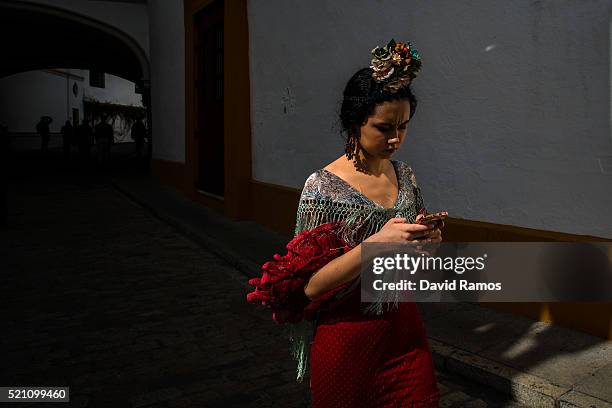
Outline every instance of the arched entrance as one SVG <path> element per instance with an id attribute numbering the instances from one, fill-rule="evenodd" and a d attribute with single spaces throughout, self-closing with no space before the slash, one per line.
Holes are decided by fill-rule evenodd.
<path id="1" fill-rule="evenodd" d="M 147 111 L 147 120 L 150 130 L 152 125 L 150 110 L 150 69 L 148 57 L 141 46 L 129 35 L 116 27 L 66 9 L 31 2 L 10 0 L 0 0 L 0 48 L 3 52 L 0 62 L 0 78 L 19 73 L 34 70 L 60 68 L 69 68 L 91 70 L 108 73 L 134 82 L 137 88 L 142 94 L 142 101 Z M 151 146 L 149 142 L 149 158 Z"/>

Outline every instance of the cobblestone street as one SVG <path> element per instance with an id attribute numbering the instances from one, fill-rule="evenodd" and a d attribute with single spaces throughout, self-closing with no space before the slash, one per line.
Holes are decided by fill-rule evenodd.
<path id="1" fill-rule="evenodd" d="M 295 365 L 289 354 L 288 343 L 266 310 L 258 309 L 246 302 L 246 277 L 117 191 L 103 177 L 56 165 L 53 156 L 41 161 L 37 154 L 18 158 L 9 188 L 9 228 L 0 230 L 1 250 L 0 296 L 3 311 L 1 343 L 3 358 L 0 386 L 70 386 L 70 404 L 56 404 L 65 407 L 309 407 L 308 381 L 298 385 L 294 380 Z M 441 373 L 439 378 L 444 397 L 441 406 L 455 407 L 517 406 L 472 384 L 464 384 Z"/>

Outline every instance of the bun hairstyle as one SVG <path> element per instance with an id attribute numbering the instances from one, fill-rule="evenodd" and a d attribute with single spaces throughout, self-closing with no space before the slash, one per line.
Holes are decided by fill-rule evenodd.
<path id="1" fill-rule="evenodd" d="M 357 139 L 357 128 L 365 123 L 373 113 L 377 105 L 394 100 L 408 100 L 410 105 L 410 121 L 416 111 L 417 101 L 410 88 L 410 84 L 420 71 L 422 63 L 418 52 L 410 43 L 396 42 L 392 39 L 385 47 L 376 47 L 371 51 L 372 57 L 370 67 L 360 69 L 349 80 L 344 89 L 340 115 L 341 127 L 347 134 L 345 153 L 349 160 L 353 160 Z"/>
<path id="2" fill-rule="evenodd" d="M 385 85 L 392 81 L 376 82 L 373 78 L 373 68 L 362 68 L 351 77 L 345 87 L 340 112 L 340 119 L 343 131 L 346 131 L 346 141 L 345 152 L 349 160 L 352 160 L 357 139 L 356 130 L 367 121 L 368 117 L 373 114 L 376 106 L 388 101 L 399 100 L 408 100 L 410 105 L 410 115 L 409 120 L 411 120 L 416 110 L 417 100 L 411 90 L 410 85 L 403 85 L 395 91 L 385 90 Z"/>

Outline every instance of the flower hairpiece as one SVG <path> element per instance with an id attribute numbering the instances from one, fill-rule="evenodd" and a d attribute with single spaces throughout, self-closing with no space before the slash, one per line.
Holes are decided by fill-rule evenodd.
<path id="1" fill-rule="evenodd" d="M 382 82 L 391 79 L 384 87 L 387 90 L 396 91 L 403 86 L 408 85 L 419 73 L 421 66 L 421 60 L 417 50 L 413 48 L 409 42 L 396 42 L 393 38 L 385 47 L 375 47 L 371 52 L 373 56 L 370 67 L 374 71 L 372 77 L 377 82 Z"/>

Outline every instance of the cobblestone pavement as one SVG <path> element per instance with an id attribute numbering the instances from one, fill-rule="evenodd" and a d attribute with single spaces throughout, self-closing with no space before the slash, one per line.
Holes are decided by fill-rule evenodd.
<path id="1" fill-rule="evenodd" d="M 0 230 L 0 297 L 2 304 L 2 357 L 0 386 L 70 386 L 70 404 L 56 404 L 65 407 L 309 407 L 308 382 L 297 384 L 294 380 L 294 364 L 281 328 L 271 321 L 269 312 L 245 303 L 245 277 L 119 193 L 102 178 L 96 177 L 87 181 L 85 176 L 68 168 L 57 170 L 50 161 L 34 162 L 35 157 L 26 157 L 16 166 L 9 193 L 9 228 Z M 454 407 L 518 406 L 472 384 L 439 373 L 440 386 L 444 394 L 441 406 Z M 44 407 L 56 406 L 47 402 Z"/>

